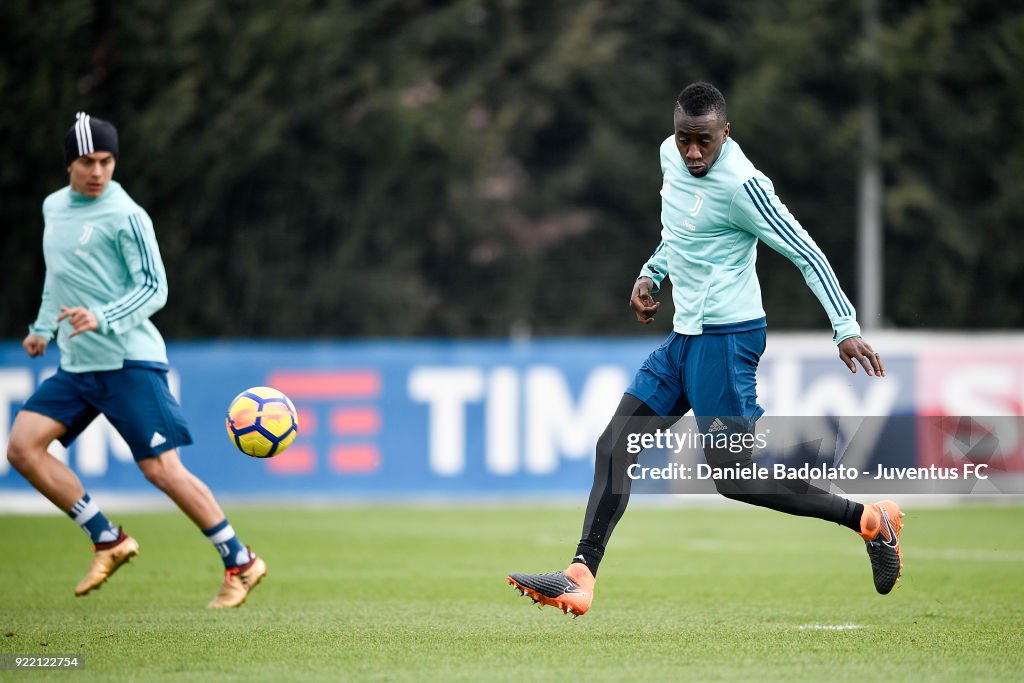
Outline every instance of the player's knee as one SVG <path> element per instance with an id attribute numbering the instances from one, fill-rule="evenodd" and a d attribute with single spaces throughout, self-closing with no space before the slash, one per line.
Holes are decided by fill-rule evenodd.
<path id="1" fill-rule="evenodd" d="M 717 490 L 723 497 L 740 502 L 746 503 L 750 503 L 755 494 L 738 490 L 734 482 L 715 482 Z"/>
<path id="2" fill-rule="evenodd" d="M 747 503 L 746 498 L 759 492 L 759 484 L 758 480 L 748 479 L 741 476 L 726 476 L 713 479 L 717 492 L 727 498 Z M 735 470 L 727 469 L 727 473 Z"/>
<path id="3" fill-rule="evenodd" d="M 772 481 L 740 479 L 716 479 L 714 482 L 717 490 L 724 497 L 744 503 L 758 505 L 760 500 L 778 493 L 777 488 Z"/>
<path id="4" fill-rule="evenodd" d="M 173 484 L 173 473 L 161 462 L 156 458 L 150 458 L 139 462 L 139 466 L 147 480 L 157 488 L 164 491 Z"/>
<path id="5" fill-rule="evenodd" d="M 610 425 L 598 439 L 595 450 L 595 472 L 603 472 L 608 471 L 621 472 L 637 461 L 638 455 L 629 451 L 624 442 L 618 440 L 613 429 Z"/>
<path id="6" fill-rule="evenodd" d="M 30 469 L 40 456 L 46 456 L 46 447 L 38 443 L 38 441 L 18 430 L 13 430 L 10 436 L 7 449 L 7 457 L 8 461 L 14 469 L 20 472 Z"/>
<path id="7" fill-rule="evenodd" d="M 728 479 L 715 479 L 714 482 L 717 492 L 724 497 L 736 500 L 739 500 L 746 493 L 740 489 L 740 482 Z"/>
<path id="8" fill-rule="evenodd" d="M 27 457 L 23 449 L 12 439 L 9 441 L 6 455 L 8 461 L 13 468 L 20 472 L 27 464 Z"/>
<path id="9" fill-rule="evenodd" d="M 138 464 L 144 475 L 148 481 L 163 492 L 176 487 L 190 476 L 188 472 L 176 457 L 157 456 L 141 460 Z"/>

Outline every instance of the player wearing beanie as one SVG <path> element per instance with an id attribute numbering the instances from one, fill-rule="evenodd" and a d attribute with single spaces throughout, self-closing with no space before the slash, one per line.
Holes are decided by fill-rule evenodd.
<path id="1" fill-rule="evenodd" d="M 137 541 L 112 524 L 92 499 L 73 470 L 46 451 L 55 439 L 67 447 L 99 414 L 103 414 L 127 442 L 137 464 L 147 479 L 174 501 L 219 551 L 225 566 L 225 579 L 209 607 L 238 607 L 266 573 L 266 564 L 240 541 L 209 489 L 180 462 L 177 449 L 193 442 L 177 400 L 170 393 L 167 377 L 169 368 L 163 338 L 149 317 L 164 306 L 169 290 L 151 218 L 113 178 L 119 151 L 117 130 L 111 123 L 80 112 L 64 137 L 64 152 L 70 184 L 48 196 L 43 203 L 43 250 L 46 272 L 40 309 L 22 344 L 30 358 L 43 355 L 50 339 L 56 335 L 61 360 L 57 373 L 42 383 L 17 414 L 10 432 L 7 456 L 11 465 L 48 499 L 74 519 L 91 538 L 94 551 L 92 565 L 74 593 L 81 597 L 100 587 L 118 568 L 140 553 Z"/>

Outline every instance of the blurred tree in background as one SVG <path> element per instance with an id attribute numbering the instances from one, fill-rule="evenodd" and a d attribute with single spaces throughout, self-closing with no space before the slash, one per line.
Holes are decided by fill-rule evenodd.
<path id="1" fill-rule="evenodd" d="M 660 238 L 658 144 L 672 132 L 672 108 L 679 89 L 697 78 L 716 82 L 728 98 L 733 135 L 829 256 L 849 295 L 856 297 L 856 203 L 862 78 L 877 77 L 881 103 L 885 188 L 885 307 L 888 323 L 898 327 L 1001 328 L 1024 326 L 1024 257 L 1019 236 L 1024 199 L 1024 7 L 994 1 L 882 3 L 879 73 L 866 74 L 859 4 L 835 0 L 747 3 L 585 0 L 569 3 L 504 0 L 326 2 L 310 0 L 226 1 L 110 0 L 9 0 L 0 7 L 3 166 L 0 170 L 0 206 L 4 229 L 0 336 L 20 339 L 36 312 L 42 281 L 40 201 L 66 183 L 60 140 L 79 110 L 115 121 L 122 136 L 116 179 L 152 214 L 171 283 L 171 301 L 154 319 L 167 337 L 319 337 L 572 335 L 645 333 L 626 307 L 632 280 Z M 827 319 L 791 263 L 763 248 L 758 266 L 771 327 L 828 329 Z"/>

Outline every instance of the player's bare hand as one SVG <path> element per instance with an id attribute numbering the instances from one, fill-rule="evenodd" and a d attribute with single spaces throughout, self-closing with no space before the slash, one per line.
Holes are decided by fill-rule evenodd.
<path id="1" fill-rule="evenodd" d="M 48 340 L 38 335 L 30 334 L 25 337 L 22 343 L 24 349 L 30 357 L 36 357 L 44 355 Z"/>
<path id="2" fill-rule="evenodd" d="M 96 315 L 90 310 L 82 306 L 70 307 L 60 306 L 61 313 L 56 320 L 59 322 L 67 318 L 74 330 L 69 336 L 73 337 L 84 332 L 98 330 L 98 321 Z"/>
<path id="3" fill-rule="evenodd" d="M 869 376 L 884 377 L 886 373 L 880 354 L 874 351 L 870 344 L 861 337 L 852 337 L 842 341 L 838 346 L 840 359 L 845 363 L 852 373 L 856 374 L 858 362 L 863 368 Z"/>
<path id="4" fill-rule="evenodd" d="M 656 302 L 651 294 L 651 290 L 653 283 L 653 279 L 646 277 L 639 277 L 635 283 L 632 292 L 630 300 L 630 306 L 635 313 L 638 321 L 644 324 L 651 324 L 654 320 L 654 315 L 660 306 L 660 302 Z"/>

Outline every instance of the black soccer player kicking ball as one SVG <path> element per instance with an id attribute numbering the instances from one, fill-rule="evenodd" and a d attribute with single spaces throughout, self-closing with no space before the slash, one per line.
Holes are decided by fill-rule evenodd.
<path id="1" fill-rule="evenodd" d="M 861 336 L 856 314 L 823 253 L 776 195 L 771 181 L 754 167 L 731 137 L 724 96 L 710 83 L 696 82 L 681 91 L 674 108 L 674 133 L 661 145 L 662 187 L 662 239 L 635 282 L 629 302 L 640 323 L 651 324 L 661 304 L 653 299 L 667 276 L 673 282 L 674 329 L 640 367 L 596 447 L 595 473 L 579 545 L 567 570 L 542 574 L 510 573 L 508 583 L 535 601 L 580 616 L 590 609 L 598 568 L 614 528 L 628 504 L 631 481 L 626 472 L 638 457 L 626 448 L 629 435 L 654 433 L 692 410 L 702 434 L 723 429 L 736 434 L 750 433 L 764 410 L 757 403 L 756 368 L 765 348 L 766 320 L 755 270 L 756 246 L 759 239 L 795 263 L 830 318 L 840 359 L 856 374 L 858 363 L 868 376 L 885 377 L 881 356 Z M 802 483 L 735 479 L 715 482 L 719 492 L 729 498 L 791 514 L 819 518 L 849 527 L 865 540 L 877 592 L 887 595 L 901 576 L 902 558 L 899 540 L 903 513 L 892 500 L 864 505 Z M 711 466 L 752 467 L 752 451 L 737 455 L 706 447 L 705 456 Z"/>

